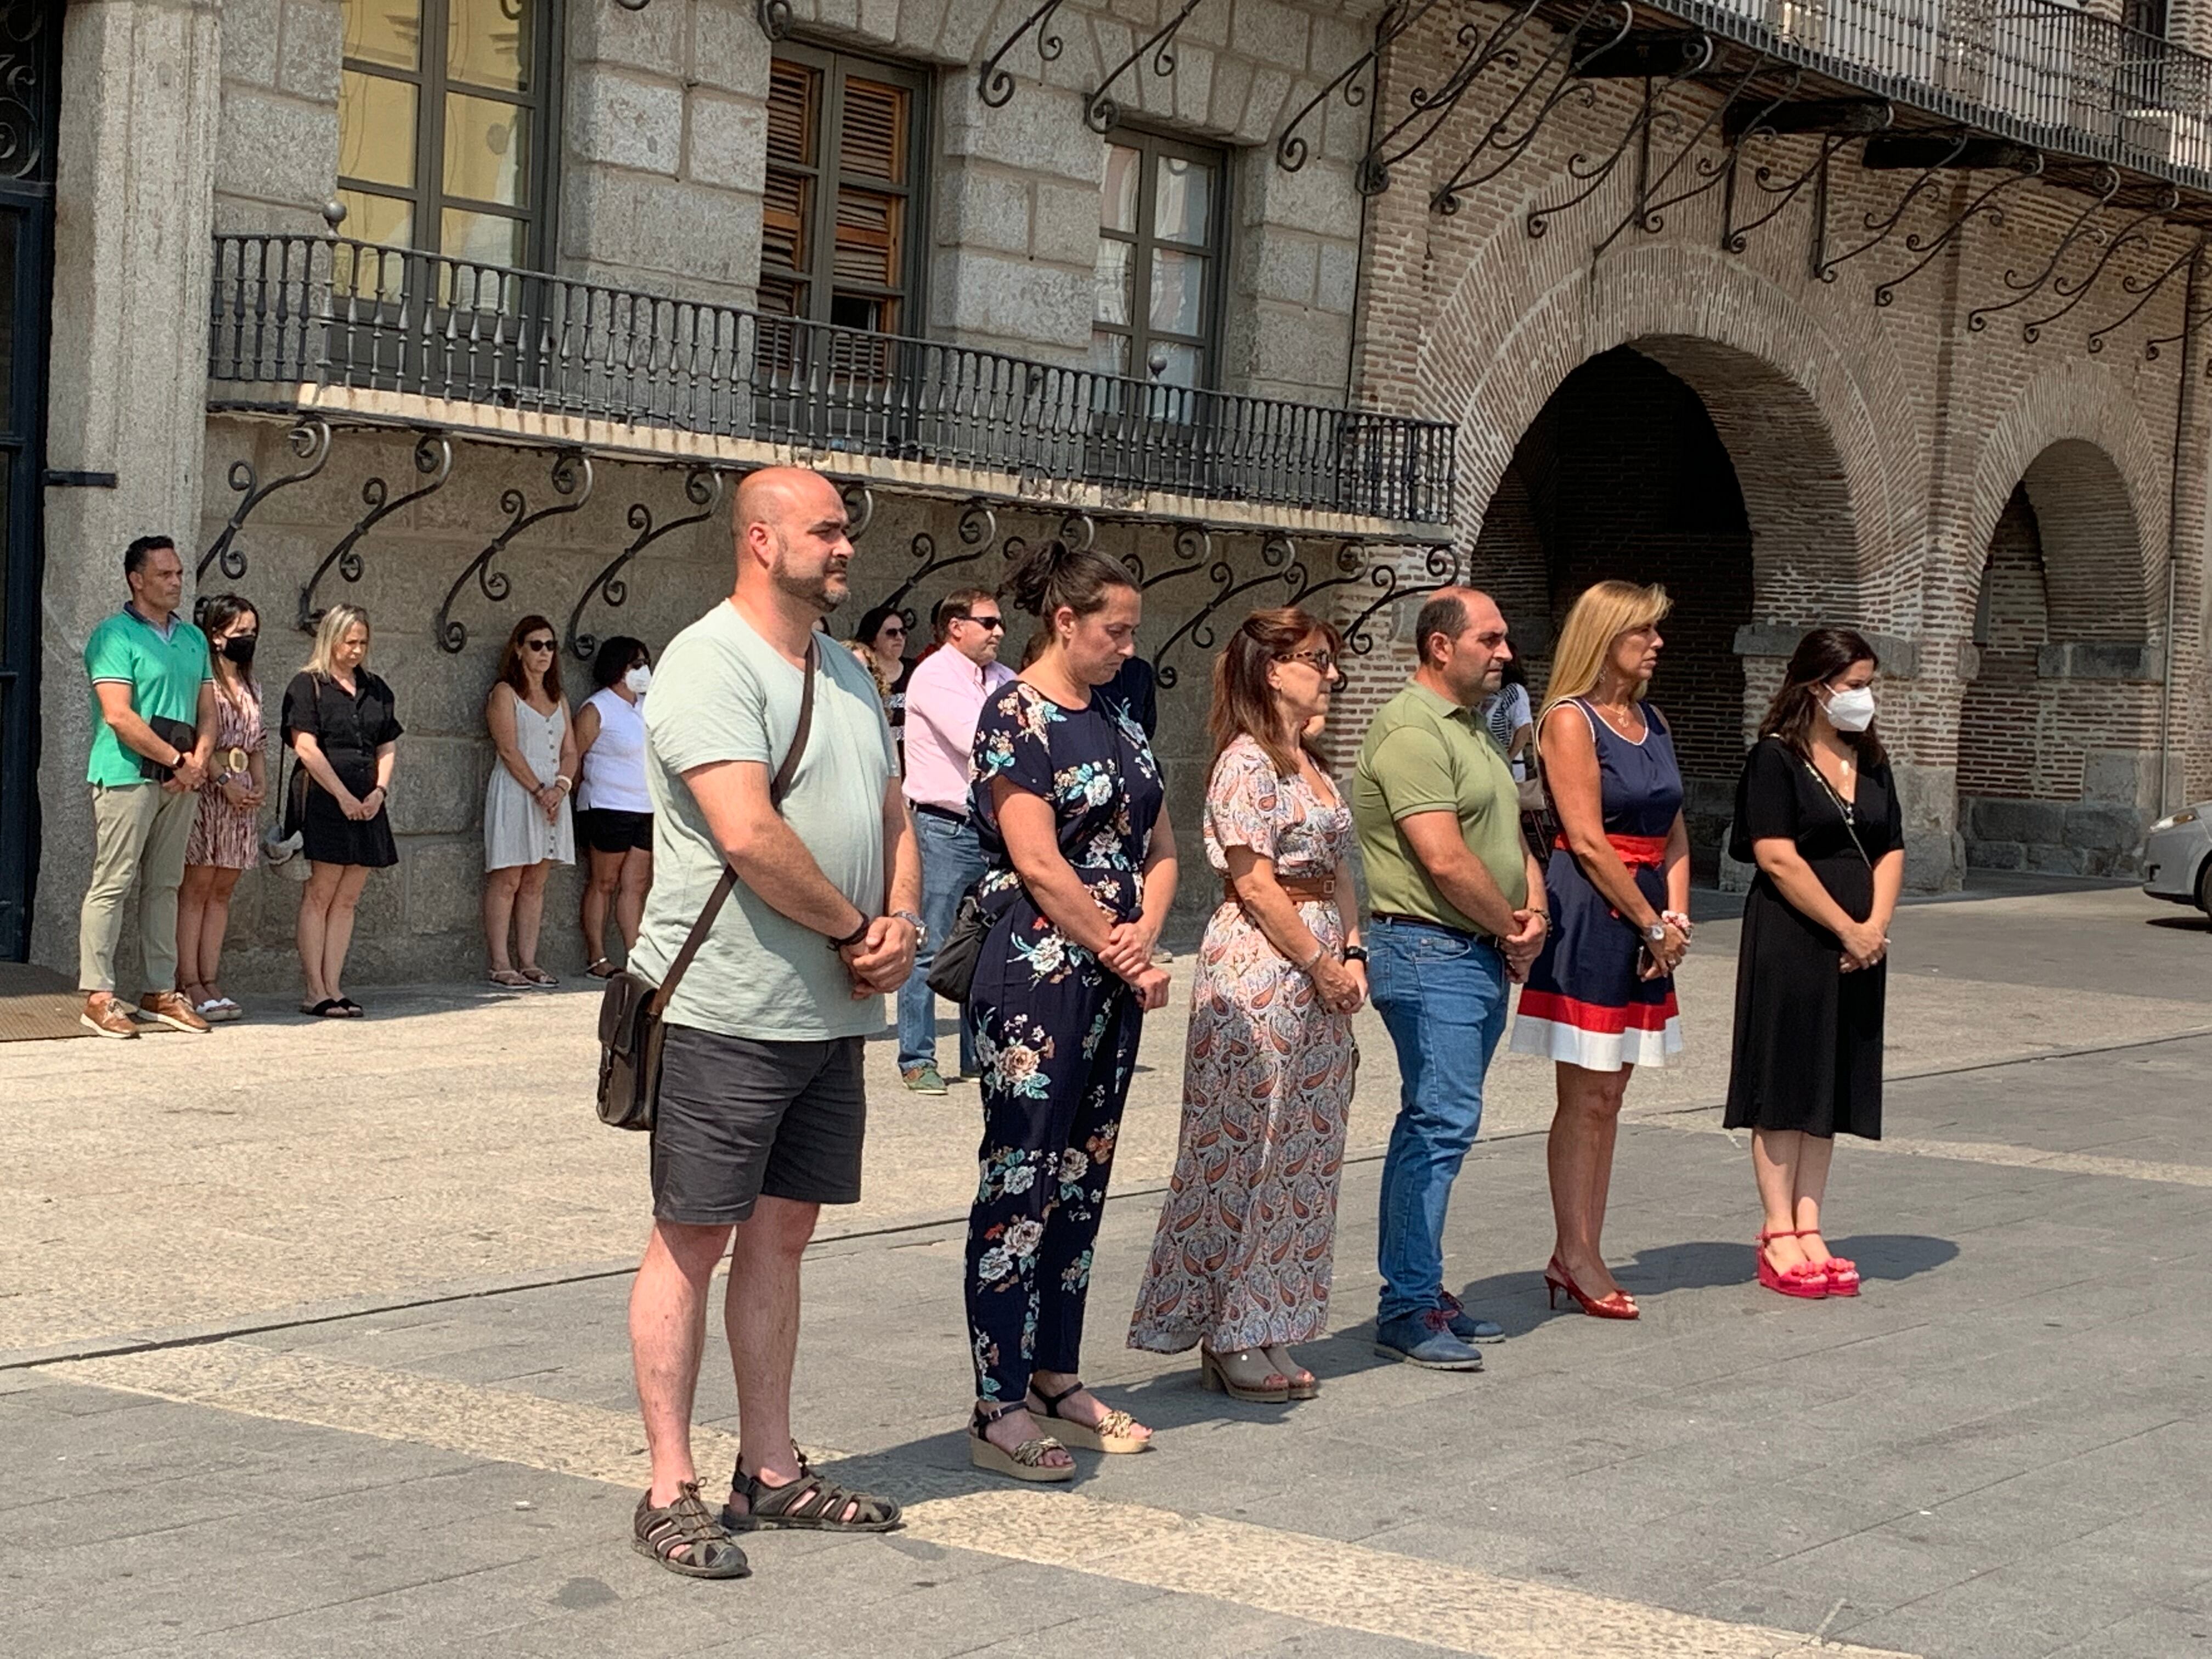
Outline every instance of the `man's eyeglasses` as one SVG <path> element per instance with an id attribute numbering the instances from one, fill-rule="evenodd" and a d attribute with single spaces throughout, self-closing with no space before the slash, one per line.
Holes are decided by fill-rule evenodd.
<path id="1" fill-rule="evenodd" d="M 951 619 L 954 621 L 965 621 L 982 628 L 988 631 L 1002 631 L 1006 626 L 1001 615 L 977 616 L 967 613 L 962 613 Z"/>
<path id="2" fill-rule="evenodd" d="M 532 652 L 551 653 L 556 647 L 556 642 L 551 639 L 525 641 L 522 648 Z"/>
<path id="3" fill-rule="evenodd" d="M 1296 660 L 1307 662 L 1325 676 L 1337 665 L 1337 657 L 1334 652 L 1327 649 L 1292 652 L 1279 659 L 1285 661 Z"/>

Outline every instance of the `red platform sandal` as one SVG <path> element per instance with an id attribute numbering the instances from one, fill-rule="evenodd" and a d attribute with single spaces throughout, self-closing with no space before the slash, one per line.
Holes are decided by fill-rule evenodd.
<path id="1" fill-rule="evenodd" d="M 1769 1260 L 1765 1248 L 1771 1239 L 1799 1236 L 1792 1231 L 1763 1231 L 1759 1235 L 1757 1257 L 1757 1282 L 1762 1286 L 1784 1295 L 1805 1299 L 1823 1299 L 1831 1294 L 1830 1276 L 1826 1267 L 1801 1262 L 1779 1270 Z"/>

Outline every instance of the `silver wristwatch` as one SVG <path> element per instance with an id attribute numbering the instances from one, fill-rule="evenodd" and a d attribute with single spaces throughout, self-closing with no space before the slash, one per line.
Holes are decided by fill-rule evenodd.
<path id="1" fill-rule="evenodd" d="M 926 948 L 928 939 L 928 928 L 921 917 L 909 910 L 900 909 L 890 913 L 894 918 L 907 921 L 916 931 L 916 950 Z"/>
<path id="2" fill-rule="evenodd" d="M 1654 945 L 1664 944 L 1668 927 L 1663 919 L 1655 922 L 1644 930 L 1645 938 Z"/>

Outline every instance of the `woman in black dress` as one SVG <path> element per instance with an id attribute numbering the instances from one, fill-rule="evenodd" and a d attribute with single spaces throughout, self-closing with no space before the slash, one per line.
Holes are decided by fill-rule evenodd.
<path id="1" fill-rule="evenodd" d="M 1854 1264 L 1829 1252 L 1820 1217 L 1836 1133 L 1879 1139 L 1887 930 L 1902 887 L 1902 807 L 1873 722 L 1877 656 L 1864 637 L 1847 629 L 1818 629 L 1801 640 L 1746 763 L 1736 799 L 1731 856 L 1759 866 L 1741 924 L 1727 1127 L 1752 1128 L 1754 1171 L 1764 1212 L 1758 1257 L 1758 1282 L 1786 1296 L 1857 1295 L 1860 1279 Z"/>
<path id="2" fill-rule="evenodd" d="M 307 990 L 301 1012 L 326 1018 L 358 1018 L 364 1010 L 340 989 L 357 903 L 370 870 L 394 866 L 398 860 L 386 809 L 401 729 L 389 686 L 363 665 L 371 639 L 368 614 L 356 605 L 334 605 L 319 620 L 309 662 L 289 685 L 283 704 L 283 739 L 297 758 L 289 811 L 297 820 L 311 873 L 302 895 L 295 933 Z"/>

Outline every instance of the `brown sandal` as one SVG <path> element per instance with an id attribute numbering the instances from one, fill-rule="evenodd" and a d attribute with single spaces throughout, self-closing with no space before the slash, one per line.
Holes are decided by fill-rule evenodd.
<path id="1" fill-rule="evenodd" d="M 800 1470 L 797 1478 L 783 1486 L 768 1486 L 757 1474 L 747 1475 L 740 1462 L 733 1471 L 732 1487 L 746 1500 L 747 1511 L 740 1516 L 726 1504 L 720 1516 L 722 1527 L 732 1533 L 763 1529 L 799 1529 L 859 1533 L 883 1533 L 901 1528 L 901 1506 L 890 1500 L 837 1486 L 816 1473 L 794 1443 L 793 1449 Z"/>
<path id="2" fill-rule="evenodd" d="M 1067 1449 L 1060 1440 L 1045 1435 L 1022 1443 L 1011 1451 L 988 1438 L 985 1431 L 988 1425 L 1019 1407 L 1006 1403 L 990 1411 L 978 1405 L 969 1425 L 971 1463 L 975 1467 L 1030 1483 L 1056 1483 L 1072 1480 L 1076 1472 L 1072 1458 L 1068 1464 L 1053 1465 L 1042 1461 L 1053 1452 Z"/>
<path id="3" fill-rule="evenodd" d="M 682 1483 L 678 1499 L 668 1506 L 653 1506 L 650 1488 L 641 1498 L 634 1516 L 634 1548 L 678 1575 L 709 1579 L 742 1578 L 750 1574 L 746 1556 L 705 1507 L 696 1481 Z"/>

